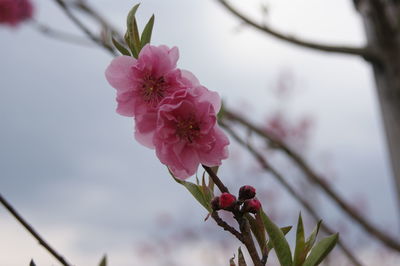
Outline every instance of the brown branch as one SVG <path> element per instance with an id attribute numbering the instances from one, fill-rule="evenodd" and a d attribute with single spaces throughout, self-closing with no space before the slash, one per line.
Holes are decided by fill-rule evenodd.
<path id="1" fill-rule="evenodd" d="M 242 146 L 255 158 L 264 170 L 269 171 L 278 182 L 288 191 L 290 195 L 294 198 L 302 205 L 315 221 L 319 221 L 320 217 L 310 203 L 301 196 L 285 179 L 278 171 L 269 165 L 267 161 L 253 146 L 246 142 L 236 134 L 231 127 L 230 127 L 223 122 L 220 122 L 220 125 L 225 128 L 228 133 Z M 341 249 L 351 262 L 355 265 L 361 266 L 362 264 L 358 260 L 352 253 L 349 248 L 346 247 L 342 241 L 339 241 L 338 244 Z M 320 226 L 325 232 L 329 234 L 333 234 L 335 232 L 324 223 Z"/>
<path id="2" fill-rule="evenodd" d="M 241 234 L 227 224 L 221 219 L 218 219 L 219 217 L 216 212 L 212 212 L 212 216 L 217 223 L 217 224 L 233 234 L 245 245 L 248 251 L 250 256 L 252 259 L 255 266 L 261 266 L 263 265 L 257 252 L 249 227 L 248 222 L 238 210 L 233 210 L 234 218 L 238 223 L 240 228 Z M 222 193 L 229 193 L 228 188 L 224 185 L 220 179 L 210 167 L 203 165 L 203 167 L 209 175 L 212 180 Z M 241 237 L 239 239 L 238 233 Z"/>
<path id="3" fill-rule="evenodd" d="M 292 36 L 285 34 L 281 33 L 269 26 L 261 24 L 246 16 L 236 9 L 230 4 L 225 0 L 217 0 L 220 4 L 226 8 L 230 13 L 234 15 L 242 21 L 256 29 L 275 37 L 275 38 L 303 47 L 325 52 L 338 53 L 343 54 L 360 56 L 364 58 L 369 61 L 377 61 L 377 56 L 369 48 L 365 47 L 359 47 L 337 46 L 321 44 L 296 38 Z"/>
<path id="4" fill-rule="evenodd" d="M 25 220 L 1 194 L 0 195 L 0 202 L 13 216 L 39 243 L 41 245 L 57 259 L 62 265 L 67 266 L 72 266 L 68 262 L 51 247 L 35 230 L 32 226 L 25 221 Z"/>
<path id="5" fill-rule="evenodd" d="M 98 37 L 93 33 L 91 31 L 77 16 L 73 13 L 65 2 L 64 0 L 54 0 L 59 7 L 61 8 L 71 21 L 87 35 L 89 39 L 90 39 L 97 44 L 102 47 L 113 55 L 116 56 L 117 54 L 112 46 L 111 46 Z"/>
<path id="6" fill-rule="evenodd" d="M 81 0 L 77 0 L 71 3 L 73 7 L 77 8 L 85 13 L 96 21 L 105 29 L 116 35 L 120 36 L 121 35 L 117 29 L 111 25 L 111 23 L 98 12 L 91 6 L 86 2 L 88 1 Z"/>
<path id="7" fill-rule="evenodd" d="M 244 243 L 255 266 L 263 266 L 263 265 L 259 256 L 252 237 L 248 220 L 242 216 L 238 217 L 237 218 L 235 214 L 235 217 L 238 222 L 243 238 L 243 243 Z"/>
<path id="8" fill-rule="evenodd" d="M 226 231 L 227 231 L 234 235 L 237 239 L 243 243 L 244 243 L 243 237 L 242 234 L 228 224 L 220 218 L 217 212 L 215 211 L 213 212 L 212 212 L 211 216 L 216 222 L 216 223 Z"/>
<path id="9" fill-rule="evenodd" d="M 32 23 L 33 27 L 40 33 L 49 37 L 63 41 L 64 41 L 75 44 L 94 47 L 93 46 L 93 45 L 90 41 L 85 38 L 61 31 L 57 29 L 52 28 L 37 21 L 33 20 Z"/>
<path id="10" fill-rule="evenodd" d="M 305 161 L 301 156 L 287 146 L 286 144 L 279 140 L 268 134 L 262 129 L 253 124 L 234 112 L 225 109 L 224 117 L 228 120 L 235 121 L 251 130 L 261 137 L 271 142 L 279 148 L 290 158 L 294 161 L 299 168 L 303 171 L 310 182 L 319 186 L 336 204 L 344 212 L 355 221 L 369 234 L 387 246 L 397 251 L 400 251 L 400 243 L 385 233 L 374 226 L 356 211 L 335 192 L 331 186 L 318 175 L 314 171 Z"/>
<path id="11" fill-rule="evenodd" d="M 203 167 L 206 171 L 215 184 L 223 194 L 224 192 L 229 193 L 229 191 L 227 187 L 226 187 L 215 173 L 210 167 L 203 165 L 202 165 Z"/>

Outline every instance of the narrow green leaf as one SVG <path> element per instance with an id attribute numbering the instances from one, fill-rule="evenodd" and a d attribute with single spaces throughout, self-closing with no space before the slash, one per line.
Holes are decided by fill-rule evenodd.
<path id="1" fill-rule="evenodd" d="M 294 257 L 293 262 L 294 260 L 294 266 L 301 266 L 304 261 L 307 254 L 305 252 L 305 240 L 303 223 L 301 213 L 299 215 L 297 227 L 296 238 L 296 243 Z"/>
<path id="2" fill-rule="evenodd" d="M 29 266 L 36 266 L 35 262 L 34 262 L 32 258 L 29 264 Z"/>
<path id="3" fill-rule="evenodd" d="M 257 212 L 256 217 L 257 218 L 254 218 L 249 214 L 248 213 L 244 215 L 249 222 L 251 230 L 257 241 L 262 252 L 263 254 L 266 250 L 266 246 L 267 247 L 266 241 L 265 228 L 261 217 Z"/>
<path id="4" fill-rule="evenodd" d="M 141 35 L 141 48 L 142 48 L 147 44 L 151 42 L 152 30 L 153 30 L 154 22 L 155 19 L 154 14 L 152 16 L 146 25 Z"/>
<path id="5" fill-rule="evenodd" d="M 225 113 L 224 102 L 222 99 L 221 103 L 221 107 L 217 115 L 217 120 L 220 121 L 221 121 Z"/>
<path id="6" fill-rule="evenodd" d="M 285 226 L 287 227 L 282 227 L 280 228 L 284 235 L 287 235 L 285 234 L 289 233 L 293 226 Z"/>
<path id="7" fill-rule="evenodd" d="M 330 252 L 333 249 L 337 242 L 339 237 L 338 233 L 335 234 L 327 237 L 323 239 L 315 245 L 316 246 L 312 249 L 310 254 L 305 261 L 303 265 L 304 266 L 314 266 L 319 265 L 322 261 Z"/>
<path id="8" fill-rule="evenodd" d="M 115 47 L 120 53 L 124 55 L 131 56 L 130 52 L 125 48 L 123 44 L 119 43 L 114 37 L 112 37 L 112 41 Z"/>
<path id="9" fill-rule="evenodd" d="M 281 229 L 271 221 L 269 217 L 265 214 L 265 213 L 262 209 L 259 211 L 263 221 L 266 230 L 272 243 L 281 266 L 292 266 L 293 262 L 292 261 L 292 257 L 289 245 Z"/>
<path id="10" fill-rule="evenodd" d="M 140 4 L 139 2 L 138 4 L 134 5 L 128 14 L 128 20 L 135 16 L 136 13 L 138 8 L 139 8 Z"/>
<path id="11" fill-rule="evenodd" d="M 128 32 L 129 31 L 127 31 L 124 36 L 125 42 L 126 42 L 128 46 L 130 51 L 131 51 L 133 57 L 138 58 L 138 54 L 133 45 L 133 43 L 130 39 Z"/>
<path id="12" fill-rule="evenodd" d="M 171 171 L 169 171 L 174 180 L 178 183 L 184 186 L 194 197 L 207 211 L 211 213 L 212 212 L 211 203 L 211 199 L 208 198 L 203 192 L 201 185 L 199 185 L 179 179 L 174 176 Z"/>
<path id="13" fill-rule="evenodd" d="M 136 49 L 139 55 L 141 48 L 139 33 L 137 22 L 135 17 L 133 20 L 133 27 L 132 38 Z"/>
<path id="14" fill-rule="evenodd" d="M 211 177 L 209 177 L 209 182 L 208 186 L 210 189 L 210 190 L 214 196 L 214 189 L 215 185 Z M 216 174 L 218 173 L 219 167 L 220 166 L 213 166 L 215 167 L 211 167 L 212 171 Z"/>
<path id="15" fill-rule="evenodd" d="M 128 37 L 129 38 L 125 37 L 128 46 L 132 52 L 133 55 L 137 58 L 138 55 L 140 51 L 140 42 L 136 19 L 135 16 L 137 10 L 140 4 L 136 4 L 131 10 L 128 14 L 127 19 L 127 35 Z"/>
<path id="16" fill-rule="evenodd" d="M 292 226 L 287 226 L 285 227 L 281 227 L 280 229 L 285 236 L 288 232 L 289 233 L 292 228 Z M 273 249 L 273 243 L 271 241 L 267 241 L 267 250 L 269 250 L 269 251 Z"/>
<path id="17" fill-rule="evenodd" d="M 313 230 L 311 234 L 307 239 L 305 243 L 305 255 L 306 257 L 309 251 L 310 251 L 314 244 L 319 231 L 322 220 L 320 220 L 317 224 Z"/>
<path id="18" fill-rule="evenodd" d="M 108 256 L 104 255 L 99 264 L 99 266 L 107 266 L 107 257 Z"/>
<path id="19" fill-rule="evenodd" d="M 240 246 L 238 249 L 238 265 L 241 266 L 247 266 L 247 265 L 242 252 Z"/>

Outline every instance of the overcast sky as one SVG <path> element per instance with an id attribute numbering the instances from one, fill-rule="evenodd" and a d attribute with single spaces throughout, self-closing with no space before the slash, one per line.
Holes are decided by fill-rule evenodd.
<path id="1" fill-rule="evenodd" d="M 141 146 L 133 140 L 133 120 L 115 114 L 115 92 L 104 79 L 104 71 L 112 58 L 100 48 L 78 46 L 52 39 L 42 35 L 29 25 L 23 25 L 17 29 L 0 28 L 0 192 L 14 204 L 21 213 L 59 249 L 77 265 L 94 265 L 106 251 L 114 265 L 135 265 L 136 258 L 132 247 L 135 241 L 148 237 L 155 228 L 151 221 L 159 214 L 165 212 L 186 219 L 195 226 L 203 226 L 204 211 L 193 200 L 184 189 L 173 182 L 152 151 Z M 271 95 L 270 87 L 282 71 L 289 69 L 295 77 L 296 88 L 300 91 L 285 109 L 294 119 L 303 115 L 312 116 L 314 125 L 311 143 L 310 162 L 319 163 L 321 154 L 329 154 L 330 166 L 336 172 L 335 186 L 347 199 L 352 200 L 354 195 L 367 196 L 369 217 L 381 225 L 397 225 L 393 190 L 386 158 L 385 147 L 370 68 L 361 59 L 310 51 L 283 43 L 249 28 L 243 27 L 213 0 L 173 0 L 167 1 L 145 0 L 138 11 L 138 22 L 142 27 L 153 12 L 157 16 L 152 43 L 180 47 L 179 66 L 193 72 L 205 86 L 218 92 L 231 108 L 240 109 L 244 101 L 252 107 L 243 114 L 260 123 L 263 116 L 279 107 L 277 102 Z M 360 46 L 364 41 L 362 26 L 349 0 L 287 0 L 271 1 L 268 21 L 279 29 L 312 39 Z M 0 265 L 26 265 L 33 256 L 40 266 L 55 263 L 4 210 L 0 208 Z M 51 1 L 35 0 L 37 21 L 67 32 L 81 34 Z M 127 12 L 135 2 L 127 0 L 97 0 L 91 2 L 117 26 L 123 29 Z M 246 11 L 259 17 L 257 1 L 248 1 Z M 227 163 L 223 178 L 228 180 L 234 164 Z"/>

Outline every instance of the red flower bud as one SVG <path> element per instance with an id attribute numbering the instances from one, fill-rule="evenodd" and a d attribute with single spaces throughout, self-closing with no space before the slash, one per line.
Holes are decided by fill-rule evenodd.
<path id="1" fill-rule="evenodd" d="M 220 197 L 219 198 L 219 205 L 221 209 L 227 209 L 232 208 L 236 201 L 236 197 L 233 195 L 229 193 L 222 193 Z"/>
<path id="2" fill-rule="evenodd" d="M 244 202 L 243 209 L 242 207 L 243 212 L 250 212 L 256 214 L 261 207 L 261 204 L 258 199 L 252 198 L 254 199 L 249 199 Z"/>
<path id="3" fill-rule="evenodd" d="M 243 186 L 242 186 L 239 191 L 239 200 L 245 200 L 254 198 L 255 194 L 256 196 L 256 191 L 254 187 L 247 185 Z"/>
<path id="4" fill-rule="evenodd" d="M 211 207 L 214 211 L 218 211 L 217 210 L 221 209 L 219 202 L 220 201 L 220 197 L 214 197 L 211 202 Z"/>

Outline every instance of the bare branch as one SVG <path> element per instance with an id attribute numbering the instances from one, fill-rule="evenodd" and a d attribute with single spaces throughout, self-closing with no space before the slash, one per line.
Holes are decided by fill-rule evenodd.
<path id="1" fill-rule="evenodd" d="M 227 192 L 225 193 L 229 193 L 229 191 L 227 187 L 226 187 L 215 173 L 210 167 L 203 165 L 202 165 L 203 167 L 206 171 L 210 177 L 213 181 L 216 186 L 217 184 L 217 186 L 222 193 Z"/>
<path id="2" fill-rule="evenodd" d="M 212 212 L 211 216 L 216 222 L 216 223 L 226 231 L 227 231 L 234 235 L 237 239 L 243 243 L 244 243 L 243 237 L 240 232 L 239 232 L 228 224 L 223 220 L 221 219 L 216 211 Z"/>
<path id="3" fill-rule="evenodd" d="M 83 0 L 77 0 L 73 2 L 72 1 L 72 6 L 85 13 L 99 23 L 103 28 L 116 35 L 121 35 L 117 29 L 111 25 L 111 23 L 91 6 L 85 1 Z"/>
<path id="4" fill-rule="evenodd" d="M 379 240 L 388 247 L 400 252 L 400 243 L 373 225 L 355 210 L 333 190 L 333 188 L 328 184 L 318 175 L 315 172 L 305 161 L 301 156 L 287 146 L 286 144 L 270 135 L 260 128 L 245 119 L 239 115 L 226 109 L 224 115 L 224 119 L 235 121 L 254 132 L 261 137 L 271 142 L 285 153 L 290 158 L 294 161 L 299 168 L 303 171 L 310 182 L 319 186 L 336 204 L 343 211 L 351 218 L 355 221 L 369 234 Z"/>
<path id="5" fill-rule="evenodd" d="M 99 45 L 115 56 L 117 55 L 113 47 L 108 44 L 98 37 L 93 33 L 91 31 L 78 17 L 73 14 L 64 0 L 54 0 L 57 4 L 64 12 L 75 24 L 75 25 L 83 31 L 91 40 Z"/>
<path id="6" fill-rule="evenodd" d="M 88 40 L 85 38 L 72 34 L 61 31 L 50 27 L 37 21 L 33 20 L 31 25 L 39 32 L 49 37 L 63 41 L 64 41 L 75 44 L 93 47 L 93 43 Z"/>
<path id="7" fill-rule="evenodd" d="M 284 41 L 303 47 L 326 52 L 343 54 L 360 56 L 364 58 L 369 61 L 377 61 L 377 56 L 371 50 L 366 47 L 358 47 L 338 46 L 322 44 L 304 40 L 282 33 L 266 25 L 263 25 L 246 16 L 236 9 L 230 4 L 225 0 L 216 0 L 231 13 L 247 24 L 261 31 L 277 38 Z"/>
<path id="8" fill-rule="evenodd" d="M 218 225 L 231 233 L 245 245 L 252 259 L 255 266 L 262 266 L 262 264 L 256 249 L 249 227 L 248 222 L 239 211 L 238 209 L 234 209 L 232 212 L 236 221 L 238 222 L 240 229 L 240 233 L 230 226 L 225 222 L 218 216 L 217 212 L 214 211 L 211 216 L 216 221 Z M 224 185 L 220 179 L 210 167 L 202 165 L 210 177 L 220 190 L 222 192 L 230 193 L 229 192 L 228 188 Z"/>
<path id="9" fill-rule="evenodd" d="M 0 195 L 0 202 L 18 221 L 39 243 L 41 245 L 59 261 L 62 265 L 67 266 L 72 266 L 68 262 L 49 245 L 36 231 L 33 227 L 29 224 L 25 220 L 1 194 Z"/>
<path id="10" fill-rule="evenodd" d="M 223 122 L 220 122 L 221 126 L 223 126 L 230 135 L 242 146 L 255 158 L 263 169 L 271 173 L 276 180 L 289 192 L 289 194 L 299 202 L 313 218 L 315 221 L 319 221 L 320 217 L 317 212 L 307 200 L 302 197 L 285 179 L 277 170 L 270 166 L 265 158 L 251 145 L 238 136 L 233 129 Z M 355 265 L 361 266 L 362 265 L 358 260 L 346 246 L 339 240 L 338 244 L 341 249 L 351 262 Z M 333 234 L 335 232 L 324 223 L 320 226 L 325 232 L 329 234 Z"/>

